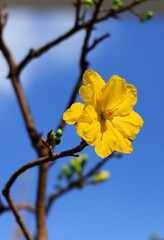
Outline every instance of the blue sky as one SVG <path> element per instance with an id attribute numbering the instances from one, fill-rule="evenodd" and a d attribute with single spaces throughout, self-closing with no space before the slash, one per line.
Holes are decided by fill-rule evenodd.
<path id="1" fill-rule="evenodd" d="M 129 83 L 135 85 L 138 91 L 138 101 L 134 109 L 141 115 L 144 121 L 144 125 L 133 144 L 134 150 L 132 154 L 124 154 L 121 159 L 113 159 L 102 168 L 111 172 L 110 180 L 96 187 L 86 187 L 83 191 L 75 190 L 64 196 L 56 202 L 48 219 L 49 239 L 82 240 L 86 239 L 121 240 L 127 239 L 140 240 L 149 239 L 151 233 L 156 232 L 164 237 L 164 193 L 163 189 L 164 177 L 163 129 L 164 115 L 164 100 L 163 95 L 164 83 L 163 79 L 164 73 L 163 63 L 164 59 L 164 51 L 163 47 L 164 37 L 164 17 L 157 15 L 151 20 L 142 25 L 135 16 L 130 15 L 121 15 L 122 21 L 112 19 L 97 25 L 97 30 L 93 34 L 93 39 L 107 32 L 111 33 L 111 37 L 107 39 L 87 56 L 90 63 L 90 68 L 96 71 L 107 81 L 112 75 L 116 74 L 125 79 Z M 32 61 L 22 73 L 21 80 L 38 130 L 45 135 L 50 129 L 55 128 L 59 122 L 79 73 L 79 57 L 84 31 L 67 40 L 41 57 Z M 9 81 L 5 79 L 7 72 L 7 66 L 1 54 L 0 55 L 0 106 L 1 158 L 2 166 L 0 170 L 0 185 L 1 189 L 13 172 L 22 165 L 36 158 L 35 153 L 31 147 L 17 102 Z M 5 38 L 17 61 L 23 58 L 30 47 L 38 47 L 61 34 L 72 26 L 73 20 L 73 13 L 69 10 L 44 10 L 36 11 L 29 9 L 10 9 L 10 15 L 5 33 Z M 37 168 L 22 175 L 13 187 L 11 192 L 15 202 L 29 200 L 33 205 L 35 201 Z M 12 233 L 16 225 L 11 212 L 0 216 L 0 237 L 7 240 L 12 238 Z M 79 143 L 80 139 L 73 126 L 67 126 L 61 144 L 56 148 L 57 152 L 71 148 Z M 63 163 L 68 162 L 69 158 L 59 159 L 50 172 L 47 193 L 54 192 L 55 177 Z M 89 161 L 86 171 L 101 159 L 95 153 L 93 147 L 89 146 L 83 151 L 89 155 Z M 23 214 L 29 227 L 33 233 L 35 228 L 34 219 L 30 214 Z M 81 101 L 78 96 L 77 101 Z"/>

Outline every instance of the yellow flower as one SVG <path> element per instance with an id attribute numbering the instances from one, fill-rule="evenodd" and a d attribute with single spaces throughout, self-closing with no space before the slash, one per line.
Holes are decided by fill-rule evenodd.
<path id="1" fill-rule="evenodd" d="M 127 153 L 131 153 L 133 149 L 131 144 L 135 137 L 135 136 L 143 125 L 143 121 L 139 114 L 133 111 L 133 107 L 137 101 L 137 92 L 135 87 L 131 84 L 127 84 L 125 80 L 121 78 L 116 75 L 112 76 L 109 81 L 105 85 L 105 81 L 97 73 L 92 70 L 86 70 L 83 76 L 83 82 L 85 86 L 81 87 L 79 92 L 84 104 L 80 103 L 74 103 L 63 115 L 63 119 L 66 123 L 71 124 L 76 124 L 77 134 L 89 144 L 95 146 L 95 150 L 98 155 L 103 158 L 108 156 L 115 150 L 121 152 Z"/>

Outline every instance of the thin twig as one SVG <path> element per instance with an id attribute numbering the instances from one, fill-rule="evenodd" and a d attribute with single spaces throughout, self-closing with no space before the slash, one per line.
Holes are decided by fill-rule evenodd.
<path id="1" fill-rule="evenodd" d="M 32 240 L 32 239 L 25 225 L 22 220 L 20 215 L 9 193 L 11 187 L 19 175 L 20 175 L 28 169 L 29 169 L 35 166 L 39 165 L 43 163 L 48 163 L 46 162 L 57 160 L 55 159 L 61 158 L 67 156 L 71 156 L 75 153 L 83 150 L 87 145 L 87 143 L 83 141 L 82 140 L 81 144 L 74 148 L 70 150 L 64 151 L 60 153 L 56 154 L 53 154 L 52 157 L 46 156 L 30 162 L 24 165 L 15 172 L 11 177 L 4 187 L 2 192 L 13 212 L 15 216 L 16 220 L 21 228 L 27 239 L 28 240 Z M 42 218 L 41 220 L 43 220 Z"/>
<path id="2" fill-rule="evenodd" d="M 60 158 L 68 156 L 72 156 L 75 153 L 82 151 L 88 144 L 84 141 L 82 141 L 79 145 L 72 149 L 68 150 L 58 153 L 52 155 L 52 157 L 47 156 L 39 158 L 33 161 L 27 163 L 21 167 L 14 173 L 13 174 L 3 188 L 3 194 L 4 194 L 9 191 L 11 187 L 19 175 L 20 175 L 27 170 L 35 166 L 52 161 L 54 161 Z"/>
<path id="3" fill-rule="evenodd" d="M 84 72 L 87 68 L 89 64 L 86 59 L 87 53 L 91 50 L 87 50 L 89 49 L 88 45 L 93 28 L 94 23 L 96 18 L 101 4 L 103 0 L 100 0 L 99 3 L 98 5 L 97 3 L 95 10 L 93 14 L 92 21 L 89 26 L 86 30 L 86 33 L 84 41 L 82 48 L 80 60 L 79 64 L 80 66 L 80 72 L 79 77 L 76 84 L 74 88 L 71 96 L 65 109 L 66 110 L 70 107 L 75 100 L 76 98 L 76 96 L 82 83 L 82 77 Z M 62 118 L 57 128 L 59 128 L 64 129 L 65 123 L 63 119 Z M 54 164 L 50 164 L 51 167 Z"/>
<path id="4" fill-rule="evenodd" d="M 11 53 L 11 52 L 5 42 L 2 35 L 3 34 L 2 29 L 2 23 L 0 26 L 0 48 L 9 66 L 9 73 L 8 77 L 12 78 L 11 79 L 12 84 L 22 113 L 26 127 L 28 133 L 33 146 L 37 153 L 39 157 L 48 155 L 48 150 L 42 143 L 40 139 L 40 134 L 38 134 L 34 123 L 32 117 L 26 98 L 19 80 L 17 69 L 17 65 L 16 65 Z M 39 174 L 37 194 L 36 207 L 36 213 L 38 237 L 42 236 L 44 238 L 48 237 L 47 236 L 46 228 L 45 207 L 45 192 L 47 180 L 47 166 L 41 165 L 39 168 Z M 22 224 L 18 224 L 21 226 L 22 228 Z M 11 209 L 14 211 L 14 208 Z"/>
<path id="5" fill-rule="evenodd" d="M 78 188 L 76 187 L 83 183 L 86 183 L 88 178 L 94 175 L 107 161 L 109 161 L 113 155 L 112 153 L 109 157 L 103 159 L 90 170 L 78 180 L 73 184 L 69 185 L 66 187 L 61 189 L 57 192 L 53 194 L 50 195 L 48 199 L 47 208 L 46 207 L 47 214 L 48 214 L 51 207 L 54 201 L 61 196 L 66 193 L 75 188 Z"/>
<path id="6" fill-rule="evenodd" d="M 74 3 L 76 10 L 75 23 L 75 27 L 78 26 L 79 22 L 80 17 L 79 19 L 80 11 L 81 1 L 79 0 L 77 0 L 75 4 Z"/>
<path id="7" fill-rule="evenodd" d="M 40 56 L 41 55 L 46 52 L 52 47 L 56 46 L 57 45 L 61 42 L 65 40 L 74 34 L 83 29 L 87 29 L 92 23 L 93 19 L 91 19 L 84 22 L 80 25 L 76 25 L 63 35 L 56 39 L 48 43 L 36 50 L 32 49 L 29 52 L 25 58 L 21 61 L 17 67 L 16 71 L 18 75 L 26 65 L 33 59 Z M 97 15 L 96 20 L 95 18 L 94 23 L 97 23 L 105 20 L 111 17 L 116 17 L 116 15 L 121 13 L 135 6 L 140 4 L 145 1 L 149 1 L 147 0 L 135 0 L 130 3 L 127 4 L 122 7 L 118 8 L 119 9 L 114 10 L 111 8 L 108 9 L 110 10 L 106 12 L 99 15 Z"/>
<path id="8" fill-rule="evenodd" d="M 134 8 L 130 8 L 129 11 L 133 13 L 134 15 L 139 17 L 140 18 L 141 17 L 141 13 L 135 9 Z"/>
<path id="9" fill-rule="evenodd" d="M 10 207 L 11 208 L 16 220 L 25 236 L 27 240 L 33 240 L 33 239 L 30 234 L 23 221 L 20 215 L 16 206 L 13 201 L 9 192 L 3 192 L 4 195 Z"/>
<path id="10" fill-rule="evenodd" d="M 27 203 L 21 203 L 17 205 L 16 204 L 16 208 L 20 210 L 27 210 L 32 213 L 33 213 L 37 210 L 34 209 L 36 208 L 32 206 Z M 11 211 L 11 208 L 8 206 L 1 205 L 0 208 L 0 214 L 10 211 Z"/>
<path id="11" fill-rule="evenodd" d="M 93 43 L 88 49 L 88 51 L 90 51 L 98 44 L 102 41 L 110 36 L 110 35 L 111 34 L 107 33 L 105 34 L 101 37 L 97 39 L 95 39 Z"/>

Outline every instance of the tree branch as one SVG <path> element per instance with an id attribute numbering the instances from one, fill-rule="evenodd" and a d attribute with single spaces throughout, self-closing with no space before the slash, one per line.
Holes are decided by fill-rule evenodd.
<path id="1" fill-rule="evenodd" d="M 0 22 L 0 48 L 9 66 L 9 76 L 11 79 L 12 84 L 22 113 L 26 127 L 28 133 L 33 146 L 37 153 L 39 157 L 43 156 L 48 155 L 48 150 L 42 143 L 40 139 L 40 135 L 37 132 L 35 127 L 29 107 L 22 88 L 20 84 L 18 76 L 17 67 L 12 56 L 11 52 L 5 43 L 4 38 L 3 40 L 2 22 Z M 45 191 L 47 179 L 47 172 L 46 170 L 47 166 L 46 166 L 41 165 L 39 171 L 38 189 L 37 192 L 36 211 L 37 227 L 38 233 L 37 235 L 41 236 L 45 239 L 47 234 L 46 231 L 45 209 Z M 13 206 L 12 210 L 16 218 L 17 218 L 17 214 L 15 210 L 13 210 L 17 208 Z M 21 222 L 19 224 L 21 228 L 25 228 Z M 19 215 L 19 219 L 21 218 Z M 10 199 L 9 197 L 8 200 Z"/>
<path id="2" fill-rule="evenodd" d="M 111 35 L 108 33 L 105 34 L 101 37 L 97 39 L 95 39 L 92 45 L 88 48 L 88 52 L 91 51 L 95 46 L 96 48 L 97 43 L 98 44 L 106 38 L 107 38 Z"/>
<path id="3" fill-rule="evenodd" d="M 76 98 L 76 96 L 82 83 L 82 77 L 84 72 L 87 68 L 89 64 L 86 59 L 87 55 L 87 54 L 89 51 L 88 45 L 93 28 L 94 23 L 98 13 L 100 7 L 103 0 L 101 0 L 98 2 L 100 3 L 96 5 L 95 10 L 93 14 L 92 21 L 89 26 L 90 27 L 86 28 L 86 33 L 84 41 L 82 48 L 80 60 L 79 64 L 80 66 L 80 72 L 78 80 L 75 86 L 69 101 L 65 109 L 66 110 L 70 107 L 75 100 Z M 60 124 L 59 122 L 58 128 L 64 129 L 65 123 L 63 119 L 61 119 Z M 50 165 L 51 167 L 51 164 Z"/>
<path id="4" fill-rule="evenodd" d="M 17 67 L 16 72 L 17 70 L 17 74 L 21 74 L 20 73 L 25 66 L 33 59 L 40 56 L 51 48 L 57 45 L 61 42 L 65 40 L 74 34 L 83 29 L 87 29 L 92 23 L 93 19 L 91 19 L 84 22 L 80 25 L 76 25 L 67 32 L 58 38 L 48 43 L 36 50 L 32 49 L 29 52 L 25 58 L 21 61 Z M 121 13 L 135 6 L 140 4 L 145 1 L 149 1 L 147 0 L 135 0 L 130 3 L 121 7 L 116 10 L 114 10 L 111 8 L 109 8 L 107 12 L 104 13 L 99 15 L 97 14 L 95 21 L 94 19 L 94 24 L 105 20 L 111 17 L 116 17 L 116 15 Z"/>
<path id="5" fill-rule="evenodd" d="M 79 145 L 72 149 L 68 150 L 58 153 L 52 155 L 51 157 L 49 156 L 42 157 L 35 160 L 27 163 L 21 167 L 14 173 L 13 174 L 3 188 L 3 195 L 7 195 L 5 194 L 8 193 L 11 187 L 19 175 L 20 175 L 27 170 L 35 166 L 52 161 L 54 161 L 60 158 L 68 156 L 71 156 L 78 152 L 82 151 L 88 144 L 84 141 L 82 141 Z"/>
<path id="6" fill-rule="evenodd" d="M 88 178 L 94 175 L 106 162 L 110 160 L 113 155 L 112 153 L 109 157 L 103 159 L 90 170 L 78 180 L 73 184 L 69 185 L 66 187 L 61 189 L 57 192 L 53 194 L 52 194 L 49 196 L 47 205 L 46 210 L 47 214 L 48 214 L 51 207 L 54 201 L 61 196 L 66 193 L 75 188 L 81 184 L 86 182 Z"/>
<path id="7" fill-rule="evenodd" d="M 36 209 L 35 211 L 35 207 L 32 206 L 27 203 L 21 203 L 17 205 L 16 204 L 16 208 L 20 210 L 27 210 L 32 213 L 35 213 Z M 0 205 L 0 214 L 10 211 L 11 211 L 11 208 L 8 206 Z"/>
<path id="8" fill-rule="evenodd" d="M 9 205 L 12 210 L 14 215 L 15 215 L 15 218 L 21 229 L 25 236 L 27 240 L 33 240 L 24 223 L 20 215 L 16 206 L 13 201 L 9 192 L 4 192 L 4 195 Z"/>
<path id="9" fill-rule="evenodd" d="M 11 177 L 4 187 L 2 192 L 7 201 L 15 216 L 16 220 L 21 228 L 27 239 L 28 240 L 32 240 L 32 239 L 26 228 L 16 207 L 9 193 L 11 187 L 19 175 L 20 175 L 28 169 L 33 168 L 31 167 L 37 166 L 41 164 L 56 160 L 56 159 L 61 158 L 67 156 L 72 156 L 73 154 L 83 150 L 87 145 L 87 143 L 83 141 L 82 140 L 81 144 L 74 148 L 70 150 L 64 151 L 60 153 L 54 154 L 50 157 L 48 156 L 40 158 L 36 160 L 30 162 L 24 165 L 15 172 Z M 40 223 L 41 224 L 43 220 L 42 218 Z M 44 236 L 43 236 L 44 238 L 46 237 Z"/>

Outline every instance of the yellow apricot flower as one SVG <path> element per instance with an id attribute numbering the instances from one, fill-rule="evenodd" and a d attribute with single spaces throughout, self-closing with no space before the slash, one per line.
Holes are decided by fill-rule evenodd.
<path id="1" fill-rule="evenodd" d="M 143 121 L 139 114 L 133 111 L 133 107 L 137 101 L 137 91 L 135 87 L 131 84 L 127 84 L 125 80 L 116 75 L 112 76 L 107 83 L 102 79 L 100 75 L 92 70 L 86 70 L 83 76 L 83 84 L 86 85 L 81 87 L 79 92 L 84 104 L 78 102 L 73 104 L 63 115 L 63 119 L 66 123 L 71 124 L 76 124 L 77 134 L 89 144 L 95 146 L 95 150 L 98 155 L 103 158 L 109 156 L 114 150 L 125 153 L 130 153 L 134 150 L 131 144 L 135 137 L 135 136 L 143 125 Z"/>

